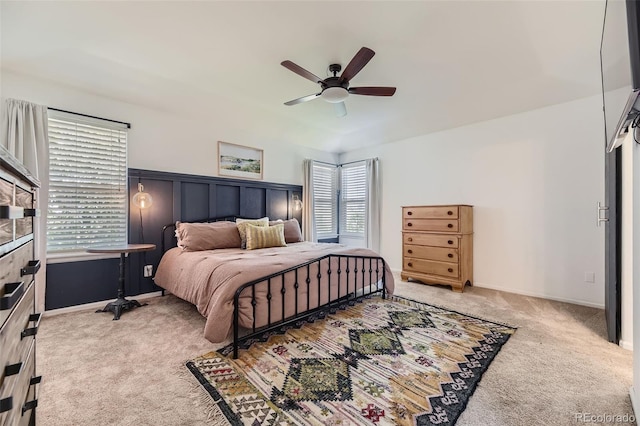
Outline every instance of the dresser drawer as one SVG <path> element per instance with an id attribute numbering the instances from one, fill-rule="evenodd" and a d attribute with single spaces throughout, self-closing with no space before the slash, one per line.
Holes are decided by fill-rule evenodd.
<path id="1" fill-rule="evenodd" d="M 33 313 L 34 309 L 34 292 L 35 286 L 33 282 L 28 286 L 26 293 L 15 308 L 5 324 L 0 330 L 0 357 L 0 393 L 5 384 L 5 370 L 6 366 L 16 364 L 24 361 L 27 357 L 28 350 L 35 338 L 31 335 L 22 337 L 23 331 L 30 328 L 30 317 Z"/>
<path id="2" fill-rule="evenodd" d="M 403 219 L 410 219 L 419 218 L 428 219 L 457 219 L 459 216 L 458 206 L 417 206 L 415 207 L 403 207 Z"/>
<path id="3" fill-rule="evenodd" d="M 453 232 L 459 232 L 459 221 L 456 219 L 449 220 L 443 219 L 403 219 L 403 230 L 418 231 Z"/>
<path id="4" fill-rule="evenodd" d="M 4 298 L 5 302 L 1 304 L 8 304 L 8 309 L 0 309 L 0 327 L 6 320 L 14 307 L 8 293 L 12 290 L 12 286 L 7 287 L 7 284 L 23 282 L 23 291 L 32 279 L 31 275 L 21 276 L 21 269 L 27 266 L 29 262 L 33 259 L 33 241 L 30 241 L 0 258 L 0 298 Z"/>
<path id="5" fill-rule="evenodd" d="M 31 384 L 30 383 L 35 374 L 35 343 L 32 338 L 19 373 L 10 376 L 6 378 L 5 383 L 0 389 L 0 400 L 4 400 L 3 404 L 10 404 L 11 409 L 0 414 L 0 424 L 7 425 L 12 425 L 23 424 L 25 417 L 30 418 L 32 410 L 26 411 L 23 416 L 23 408 L 29 396 Z M 36 392 L 33 392 L 34 397 Z"/>
<path id="6" fill-rule="evenodd" d="M 4 179 L 0 175 L 0 206 L 13 205 L 13 194 L 14 188 L 13 184 Z M 13 240 L 13 220 L 9 219 L 0 219 L 0 244 L 4 244 Z"/>
<path id="7" fill-rule="evenodd" d="M 408 257 L 421 259 L 442 261 L 456 263 L 458 262 L 459 258 L 458 250 L 451 248 L 435 247 L 415 245 L 404 245 L 404 256 Z"/>
<path id="8" fill-rule="evenodd" d="M 22 208 L 29 209 L 33 208 L 33 194 L 29 191 L 24 190 L 20 186 L 16 186 L 16 190 L 15 205 Z M 33 233 L 33 221 L 32 217 L 23 217 L 25 218 L 16 219 L 15 223 L 16 229 L 16 239 L 32 233 Z"/>
<path id="9" fill-rule="evenodd" d="M 459 237 L 455 236 L 443 235 L 412 233 L 405 233 L 403 235 L 403 240 L 404 244 L 419 245 L 440 247 L 459 248 Z"/>
<path id="10" fill-rule="evenodd" d="M 405 271 L 411 271 L 429 274 L 439 275 L 445 277 L 457 278 L 459 275 L 459 264 L 419 259 L 405 257 L 403 266 Z"/>

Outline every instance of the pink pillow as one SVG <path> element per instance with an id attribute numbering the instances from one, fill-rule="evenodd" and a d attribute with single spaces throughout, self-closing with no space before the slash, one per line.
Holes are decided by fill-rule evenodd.
<path id="1" fill-rule="evenodd" d="M 178 240 L 178 246 L 187 251 L 196 251 L 229 248 L 240 248 L 241 244 L 240 236 L 235 222 L 221 221 L 220 222 L 202 223 L 186 223 L 176 222 L 176 236 Z"/>
<path id="2" fill-rule="evenodd" d="M 301 231 L 299 223 L 294 217 L 293 219 L 282 221 L 283 220 L 273 221 L 269 221 L 269 227 L 280 223 L 284 224 L 284 230 L 285 242 L 288 243 L 302 242 L 303 240 Z"/>

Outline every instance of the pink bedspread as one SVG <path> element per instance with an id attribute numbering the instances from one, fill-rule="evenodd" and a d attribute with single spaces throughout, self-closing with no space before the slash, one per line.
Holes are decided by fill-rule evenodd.
<path id="1" fill-rule="evenodd" d="M 232 327 L 233 299 L 236 290 L 245 283 L 328 254 L 345 254 L 365 256 L 380 256 L 371 250 L 348 248 L 335 244 L 302 242 L 280 247 L 255 250 L 229 249 L 189 252 L 176 247 L 166 252 L 159 265 L 154 279 L 156 284 L 177 296 L 195 305 L 200 313 L 207 318 L 204 334 L 207 339 L 214 343 L 222 342 L 227 338 Z M 259 327 L 282 319 L 282 288 L 286 288 L 285 301 L 285 317 L 307 310 L 307 302 L 310 309 L 318 306 L 318 297 L 322 303 L 328 302 L 330 290 L 332 300 L 337 298 L 339 288 L 340 296 L 360 290 L 377 281 L 382 277 L 382 267 L 376 275 L 374 261 L 373 272 L 369 272 L 369 263 L 360 261 L 355 268 L 352 258 L 347 267 L 346 259 L 332 258 L 331 291 L 327 283 L 327 260 L 320 267 L 323 278 L 322 284 L 318 284 L 317 272 L 319 264 L 315 263 L 309 267 L 310 282 L 307 296 L 306 269 L 298 271 L 298 304 L 296 310 L 294 293 L 295 273 L 288 273 L 283 281 L 281 277 L 271 282 L 272 306 L 276 307 L 269 318 L 266 294 L 268 290 L 266 282 L 257 287 L 255 297 L 258 302 L 254 318 L 251 289 L 244 291 L 240 300 L 240 326 L 250 328 L 254 326 Z M 392 295 L 394 287 L 393 276 L 387 265 L 385 279 L 387 292 Z M 354 269 L 358 269 L 357 279 L 354 283 Z M 336 272 L 341 269 L 340 281 Z"/>

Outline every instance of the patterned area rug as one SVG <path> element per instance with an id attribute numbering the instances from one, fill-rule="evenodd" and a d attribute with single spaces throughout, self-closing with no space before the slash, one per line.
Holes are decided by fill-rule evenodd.
<path id="1" fill-rule="evenodd" d="M 186 364 L 212 399 L 213 417 L 217 420 L 240 425 L 379 425 L 388 424 L 411 425 L 451 425 L 458 419 L 483 374 L 500 349 L 514 332 L 515 328 L 461 314 L 450 310 L 396 297 L 386 300 L 377 297 L 343 306 L 322 318 L 313 318 L 280 334 L 271 333 L 241 352 L 238 360 L 227 357 L 228 347 L 191 360 Z"/>

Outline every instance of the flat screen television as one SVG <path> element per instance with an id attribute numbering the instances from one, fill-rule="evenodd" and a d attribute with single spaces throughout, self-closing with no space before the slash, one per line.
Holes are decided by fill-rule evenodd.
<path id="1" fill-rule="evenodd" d="M 606 151 L 610 152 L 619 147 L 629 132 L 635 132 L 640 121 L 640 8 L 637 0 L 606 0 L 600 53 L 603 96 L 603 107 L 605 119 Z"/>

